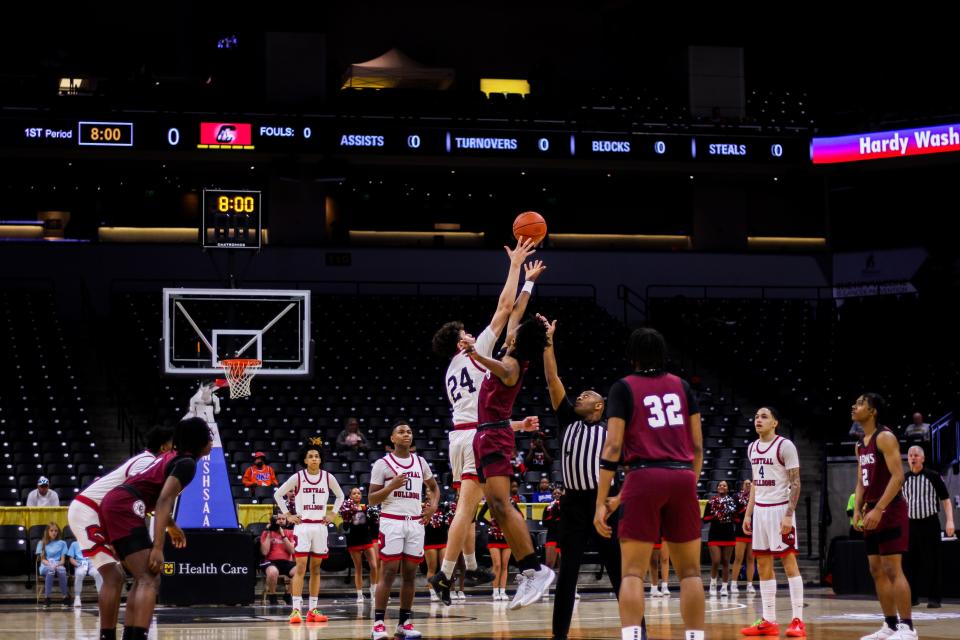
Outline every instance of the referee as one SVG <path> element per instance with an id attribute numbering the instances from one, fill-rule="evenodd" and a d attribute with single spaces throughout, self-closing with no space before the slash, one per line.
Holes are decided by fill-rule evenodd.
<path id="1" fill-rule="evenodd" d="M 909 530 L 909 553 L 907 557 L 907 576 L 915 607 L 919 602 L 919 594 L 926 593 L 929 608 L 941 608 L 941 542 L 939 512 L 941 503 L 945 511 L 947 536 L 952 536 L 955 532 L 952 506 L 946 486 L 939 474 L 924 467 L 925 455 L 921 446 L 912 446 L 908 451 L 909 470 L 905 475 L 903 494 L 908 504 Z"/>
<path id="2" fill-rule="evenodd" d="M 615 593 L 619 595 L 621 578 L 621 556 L 614 517 L 611 521 L 615 534 L 609 539 L 598 535 L 593 525 L 595 511 L 600 457 L 606 437 L 606 424 L 603 420 L 604 402 L 603 397 L 593 391 L 583 391 L 572 405 L 559 377 L 553 344 L 556 321 L 550 323 L 541 316 L 537 316 L 547 324 L 547 346 L 544 352 L 544 369 L 552 405 L 562 432 L 561 458 L 563 482 L 565 491 L 560 501 L 562 517 L 559 540 L 562 557 L 554 604 L 552 627 L 554 640 L 565 640 L 568 634 L 575 602 L 577 581 L 582 558 L 587 542 L 591 537 L 595 540 Z"/>

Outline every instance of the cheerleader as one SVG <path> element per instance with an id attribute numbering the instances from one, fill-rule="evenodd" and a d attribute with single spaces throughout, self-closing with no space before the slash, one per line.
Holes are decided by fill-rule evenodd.
<path id="1" fill-rule="evenodd" d="M 362 488 L 355 487 L 350 491 L 350 496 L 342 505 L 339 514 L 342 520 L 342 528 L 346 535 L 347 548 L 354 564 L 354 578 L 358 604 L 362 604 L 365 600 L 363 593 L 363 574 L 362 563 L 365 555 L 370 571 L 370 594 L 371 600 L 375 599 L 375 591 L 378 580 L 377 541 L 377 523 L 379 515 L 379 508 L 362 504 Z"/>
<path id="2" fill-rule="evenodd" d="M 438 564 L 447 545 L 448 532 L 456 510 L 456 502 L 441 501 L 427 524 L 425 530 L 425 544 L 424 548 L 427 566 L 427 580 L 437 572 Z M 432 588 L 430 592 L 430 602 L 439 602 L 440 598 Z M 429 487 L 426 492 L 426 502 L 430 501 L 430 492 Z"/>
<path id="3" fill-rule="evenodd" d="M 719 595 L 728 596 L 728 584 L 730 577 L 730 562 L 736 542 L 736 526 L 734 522 L 734 517 L 738 509 L 737 499 L 730 495 L 727 481 L 720 481 L 717 490 L 717 494 L 708 501 L 703 516 L 703 520 L 709 523 L 708 545 L 711 561 L 711 577 L 709 595 L 713 597 L 717 597 L 717 580 L 722 566 L 722 584 Z"/>
<path id="4" fill-rule="evenodd" d="M 509 563 L 511 555 L 511 550 L 502 530 L 494 517 L 484 523 L 484 517 L 488 510 L 489 504 L 484 502 L 477 516 L 477 520 L 482 524 L 486 524 L 488 535 L 488 549 L 490 553 L 495 578 L 493 582 L 493 601 L 506 601 L 510 600 L 505 590 L 506 583 L 509 571 Z M 515 509 L 519 512 L 519 507 L 511 500 Z"/>
<path id="5" fill-rule="evenodd" d="M 732 575 L 730 585 L 730 593 L 735 594 L 739 592 L 737 584 L 741 568 L 746 561 L 746 594 L 755 594 L 753 583 L 755 571 L 755 565 L 752 550 L 752 535 L 745 532 L 743 528 L 743 519 L 747 509 L 752 483 L 751 479 L 743 480 L 740 492 L 737 496 L 738 509 L 735 519 L 737 525 L 736 544 Z"/>
<path id="6" fill-rule="evenodd" d="M 561 552 L 559 541 L 561 517 L 560 510 L 560 502 L 561 492 L 559 488 L 553 488 L 553 500 L 544 510 L 542 523 L 546 528 L 546 541 L 545 545 L 547 566 L 553 569 L 557 563 Z"/>

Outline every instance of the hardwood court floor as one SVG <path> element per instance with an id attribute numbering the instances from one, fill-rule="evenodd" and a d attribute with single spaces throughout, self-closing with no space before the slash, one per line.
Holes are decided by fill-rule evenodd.
<path id="1" fill-rule="evenodd" d="M 255 607 L 159 608 L 150 638 L 160 640 L 332 640 L 369 638 L 371 628 L 369 600 L 365 606 L 341 600 L 321 600 L 321 607 L 331 621 L 293 626 L 286 623 L 286 610 Z M 425 639 L 486 638 L 550 638 L 551 601 L 545 601 L 517 611 L 507 611 L 505 603 L 492 603 L 488 596 L 471 596 L 466 603 L 445 607 L 419 595 L 415 604 L 415 623 Z M 808 588 L 805 618 L 810 640 L 855 640 L 879 628 L 881 620 L 877 603 L 864 597 L 834 597 L 829 590 Z M 76 611 L 54 607 L 47 611 L 26 604 L 0 607 L 0 633 L 10 638 L 97 640 L 97 615 L 92 605 Z M 711 640 L 740 640 L 739 629 L 757 619 L 761 598 L 742 595 L 736 598 L 707 599 L 706 637 Z M 607 594 L 585 594 L 577 606 L 570 637 L 581 639 L 606 638 L 614 640 L 620 637 L 618 613 L 615 600 Z M 940 609 L 927 609 L 924 603 L 914 611 L 914 620 L 922 640 L 943 640 L 960 638 L 960 605 L 951 602 Z M 683 628 L 679 613 L 679 603 L 675 589 L 671 599 L 646 599 L 649 639 L 682 638 Z M 789 620 L 790 610 L 787 590 L 782 587 L 778 601 L 778 618 L 782 625 Z M 396 627 L 396 598 L 388 609 L 388 631 Z"/>

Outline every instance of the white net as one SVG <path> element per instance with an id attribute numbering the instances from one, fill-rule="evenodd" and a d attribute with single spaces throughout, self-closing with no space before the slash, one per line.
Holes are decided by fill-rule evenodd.
<path id="1" fill-rule="evenodd" d="M 252 379 L 260 369 L 262 361 L 254 359 L 225 359 L 220 363 L 224 370 L 227 381 L 230 388 L 230 399 L 249 397 L 251 393 L 250 385 Z"/>

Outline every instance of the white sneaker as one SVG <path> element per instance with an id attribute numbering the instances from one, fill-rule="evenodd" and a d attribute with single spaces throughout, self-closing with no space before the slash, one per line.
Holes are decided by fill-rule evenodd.
<path id="1" fill-rule="evenodd" d="M 580 600 L 581 598 L 581 596 L 578 591 L 575 590 L 575 600 Z"/>
<path id="2" fill-rule="evenodd" d="M 745 590 L 748 595 L 755 595 L 756 591 L 752 583 L 748 583 Z"/>
<path id="3" fill-rule="evenodd" d="M 80 607 L 82 606 L 81 599 L 79 596 L 75 596 L 74 600 L 73 601 L 73 607 Z"/>
<path id="4" fill-rule="evenodd" d="M 429 589 L 430 601 L 433 602 L 440 602 L 440 598 L 439 597 L 433 589 Z"/>
<path id="5" fill-rule="evenodd" d="M 649 597 L 653 598 L 657 598 L 661 597 L 661 593 L 655 585 L 651 585 L 649 591 Z"/>
<path id="6" fill-rule="evenodd" d="M 554 571 L 545 565 L 541 565 L 540 571 L 533 572 L 530 580 L 532 585 L 523 601 L 521 606 L 527 606 L 540 600 L 545 593 L 547 593 L 552 583 L 555 581 L 556 575 Z"/>
<path id="7" fill-rule="evenodd" d="M 414 628 L 413 623 L 409 621 L 402 625 L 398 625 L 394 634 L 396 638 L 415 639 L 421 638 L 421 633 Z"/>
<path id="8" fill-rule="evenodd" d="M 508 595 L 504 587 L 499 590 L 499 597 L 500 601 L 510 601 L 511 598 Z"/>
<path id="9" fill-rule="evenodd" d="M 715 583 L 711 583 L 709 589 L 708 595 L 711 597 L 717 597 L 717 588 Z"/>
<path id="10" fill-rule="evenodd" d="M 512 610 L 522 607 L 524 599 L 528 596 L 527 591 L 532 588 L 531 580 L 535 572 L 532 570 L 527 570 L 518 573 L 516 576 L 517 590 L 508 608 Z"/>
<path id="11" fill-rule="evenodd" d="M 358 604 L 362 604 L 365 602 L 365 598 L 362 591 L 358 591 L 357 594 L 356 601 Z"/>
<path id="12" fill-rule="evenodd" d="M 372 640 L 385 640 L 390 637 L 386 630 L 385 624 L 382 622 L 376 622 L 373 626 L 372 630 L 371 635 Z"/>
<path id="13" fill-rule="evenodd" d="M 893 635 L 889 636 L 889 640 L 918 640 L 918 635 L 915 629 L 910 629 L 910 627 L 902 623 L 897 625 L 897 629 Z"/>
<path id="14" fill-rule="evenodd" d="M 728 590 L 728 585 L 725 583 L 723 583 L 720 589 L 719 595 L 722 597 L 726 597 L 729 595 Z"/>
<path id="15" fill-rule="evenodd" d="M 862 636 L 860 640 L 890 640 L 899 631 L 890 628 L 885 622 L 879 630 L 871 634 L 864 636 Z M 906 626 L 904 625 L 898 625 L 898 630 L 900 626 Z"/>
<path id="16" fill-rule="evenodd" d="M 731 594 L 737 594 L 739 593 L 739 589 L 738 585 L 736 581 L 731 581 L 729 584 L 729 590 Z"/>
<path id="17" fill-rule="evenodd" d="M 467 598 L 466 594 L 462 591 L 457 591 L 456 594 L 456 599 L 465 601 Z"/>
<path id="18" fill-rule="evenodd" d="M 662 597 L 670 597 L 670 591 L 668 585 L 668 583 L 664 582 L 663 581 L 660 588 L 660 592 Z"/>

